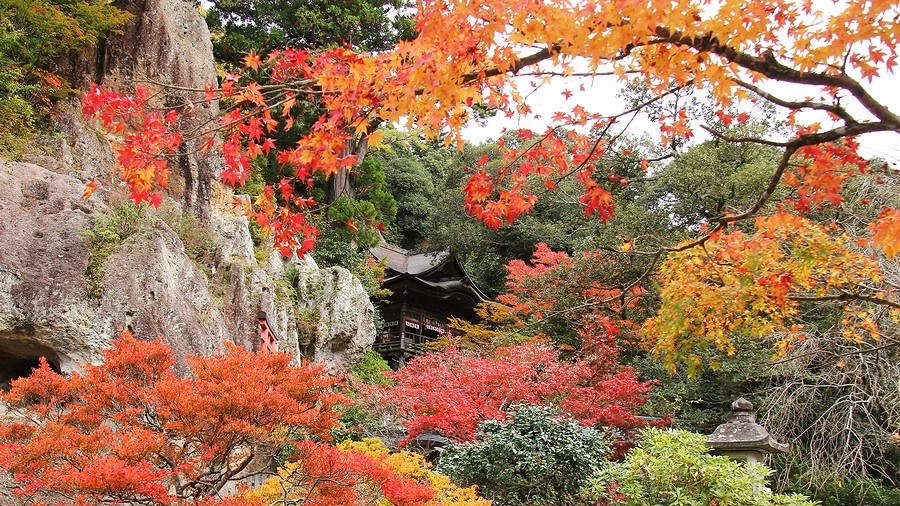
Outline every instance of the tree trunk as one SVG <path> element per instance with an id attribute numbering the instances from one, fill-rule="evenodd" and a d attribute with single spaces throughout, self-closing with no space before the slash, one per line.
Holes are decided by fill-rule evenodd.
<path id="1" fill-rule="evenodd" d="M 343 196 L 355 198 L 355 189 L 353 185 L 353 176 L 350 167 L 343 167 L 330 177 L 328 184 L 328 188 L 327 203 L 331 203 Z M 358 141 L 348 140 L 340 156 L 344 157 L 355 153 L 357 159 L 357 165 L 362 162 L 367 151 L 367 142 L 365 137 Z"/>

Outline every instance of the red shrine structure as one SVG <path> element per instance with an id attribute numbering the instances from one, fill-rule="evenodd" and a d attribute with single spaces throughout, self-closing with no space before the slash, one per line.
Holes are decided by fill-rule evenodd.
<path id="1" fill-rule="evenodd" d="M 415 252 L 384 243 L 369 250 L 375 259 L 386 261 L 387 271 L 381 287 L 391 291 L 392 295 L 379 305 L 384 322 L 384 330 L 376 339 L 374 347 L 394 369 L 401 367 L 412 357 L 424 352 L 426 343 L 436 341 L 446 334 L 453 331 L 447 327 L 448 317 L 452 316 L 470 321 L 476 321 L 475 305 L 490 300 L 472 281 L 456 257 L 447 251 Z"/>
<path id="2" fill-rule="evenodd" d="M 262 311 L 258 311 L 258 319 L 260 338 L 258 352 L 274 352 L 278 350 L 278 338 L 268 319 L 266 312 Z"/>

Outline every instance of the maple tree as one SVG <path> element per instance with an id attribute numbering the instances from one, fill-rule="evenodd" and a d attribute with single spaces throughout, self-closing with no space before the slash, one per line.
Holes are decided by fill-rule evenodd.
<path id="1" fill-rule="evenodd" d="M 0 430 L 0 467 L 14 478 L 12 494 L 23 499 L 39 495 L 51 504 L 239 504 L 231 499 L 216 499 L 225 485 L 241 477 L 254 457 L 275 455 L 292 447 L 295 441 L 313 437 L 329 439 L 329 430 L 338 424 L 333 407 L 343 398 L 332 390 L 337 380 L 327 376 L 321 367 L 291 365 L 293 357 L 280 353 L 254 353 L 229 345 L 224 355 L 186 358 L 192 374 L 185 378 L 174 373 L 176 362 L 171 349 L 160 341 L 142 343 L 126 332 L 104 352 L 102 365 L 84 365 L 84 372 L 65 377 L 53 371 L 45 360 L 28 378 L 16 379 L 2 400 L 11 408 Z"/>
<path id="2" fill-rule="evenodd" d="M 382 137 L 370 127 L 381 121 L 406 123 L 434 136 L 446 129 L 446 142 L 461 142 L 460 131 L 475 104 L 499 108 L 502 112 L 528 114 L 529 108 L 511 84 L 513 76 L 524 71 L 548 75 L 560 72 L 540 65 L 547 62 L 575 73 L 574 58 L 586 58 L 586 73 L 638 74 L 655 96 L 632 110 L 610 114 L 591 112 L 580 104 L 553 117 L 557 125 L 542 134 L 522 129 L 522 140 L 537 140 L 520 148 L 503 148 L 504 168 L 493 174 L 476 169 L 467 187 L 469 212 L 492 226 L 514 219 L 533 206 L 537 197 L 528 184 L 528 175 L 537 174 L 551 188 L 558 178 L 573 176 L 582 183 L 585 212 L 608 220 L 614 212 L 608 190 L 592 177 L 594 161 L 615 148 L 611 139 L 559 127 L 584 125 L 605 133 L 630 115 L 688 85 L 706 91 L 718 105 L 723 122 L 746 121 L 747 112 L 733 112 L 746 99 L 766 100 L 789 110 L 794 134 L 789 140 L 731 139 L 743 142 L 758 141 L 783 148 L 783 154 L 769 186 L 748 211 L 716 219 L 716 229 L 755 213 L 795 160 L 802 164 L 792 172 L 802 194 L 798 202 L 834 200 L 847 163 L 865 169 L 851 136 L 872 132 L 898 130 L 898 117 L 869 94 L 854 74 L 870 80 L 896 65 L 895 5 L 890 2 L 854 3 L 839 12 L 820 12 L 808 3 L 775 1 L 736 6 L 729 2 L 701 8 L 690 1 L 640 3 L 625 1 L 594 5 L 523 1 L 496 5 L 461 0 L 420 2 L 416 19 L 417 39 L 398 43 L 393 50 L 376 54 L 358 54 L 343 48 L 314 53 L 290 49 L 274 51 L 265 57 L 247 55 L 245 64 L 254 71 L 265 70 L 269 79 L 265 87 L 230 74 L 219 90 L 210 89 L 210 99 L 226 98 L 235 106 L 223 116 L 227 168 L 222 177 L 228 183 L 244 182 L 251 158 L 269 151 L 277 116 L 290 120 L 300 106 L 314 102 L 325 109 L 310 131 L 292 147 L 279 152 L 279 162 L 294 168 L 297 181 L 304 182 L 314 173 L 332 174 L 359 161 L 342 148 L 361 135 L 374 147 Z M 682 109 L 659 118 L 663 143 L 693 136 L 688 114 Z M 767 83 L 804 83 L 817 91 L 809 100 L 793 101 L 765 91 Z M 253 211 L 258 218 L 296 220 L 288 210 L 278 215 L 271 200 L 275 190 Z M 797 112 L 821 111 L 838 125 L 832 128 L 796 122 Z M 300 210 L 310 205 L 282 186 L 287 202 Z M 854 115 L 844 103 L 857 102 L 872 119 Z M 449 29 L 458 35 L 449 42 L 445 35 Z M 300 245 L 278 236 L 294 249 Z"/>
<path id="3" fill-rule="evenodd" d="M 560 325 L 552 326 L 555 319 L 561 319 L 564 327 L 575 331 L 577 339 L 566 344 L 583 351 L 602 355 L 599 359 L 614 362 L 618 339 L 623 328 L 634 328 L 635 324 L 629 317 L 629 313 L 638 313 L 646 292 L 640 277 L 629 275 L 627 266 L 628 258 L 620 252 L 584 251 L 574 257 L 563 251 L 554 251 L 545 244 L 539 242 L 530 261 L 512 260 L 506 265 L 507 273 L 506 292 L 496 298 L 527 324 L 530 319 L 537 319 L 543 327 L 551 325 L 549 333 L 558 341 L 565 330 L 560 331 Z"/>
<path id="4" fill-rule="evenodd" d="M 649 383 L 638 381 L 633 371 L 628 368 L 619 368 L 614 362 L 599 370 L 586 360 L 561 361 L 551 345 L 532 343 L 499 347 L 489 352 L 468 352 L 452 347 L 415 358 L 401 369 L 387 375 L 395 384 L 370 388 L 364 400 L 373 411 L 391 409 L 407 427 L 409 441 L 428 430 L 435 431 L 453 440 L 468 441 L 475 436 L 478 424 L 485 420 L 503 420 L 509 417 L 509 409 L 518 404 L 549 405 L 587 425 L 600 424 L 625 430 L 646 424 L 634 414 L 651 387 Z"/>
<path id="5" fill-rule="evenodd" d="M 752 335 L 787 335 L 777 344 L 783 348 L 791 345 L 790 339 L 799 328 L 794 326 L 800 303 L 806 300 L 845 300 L 844 332 L 851 338 L 878 338 L 879 330 L 874 318 L 875 311 L 860 305 L 867 302 L 892 306 L 892 312 L 900 316 L 900 306 L 872 285 L 880 280 L 880 271 L 877 260 L 847 246 L 848 237 L 829 235 L 829 228 L 791 213 L 782 212 L 756 219 L 752 235 L 739 230 L 713 234 L 702 249 L 692 249 L 675 253 L 667 259 L 661 270 L 663 304 L 658 314 L 646 323 L 642 331 L 654 337 L 656 348 L 670 364 L 684 360 L 695 369 L 700 366 L 700 358 L 690 350 L 711 346 L 734 353 L 729 336 L 736 332 Z M 718 309 L 713 313 L 707 311 L 711 306 Z"/>

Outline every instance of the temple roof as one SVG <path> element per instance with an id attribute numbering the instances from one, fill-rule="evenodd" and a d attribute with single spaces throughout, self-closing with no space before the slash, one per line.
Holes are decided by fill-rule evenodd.
<path id="1" fill-rule="evenodd" d="M 388 268 L 398 274 L 422 275 L 442 265 L 449 259 L 450 253 L 447 251 L 413 252 L 402 248 L 398 246 L 382 242 L 381 244 L 369 250 L 377 260 L 386 259 Z"/>
<path id="2" fill-rule="evenodd" d="M 472 305 L 490 300 L 471 280 L 462 265 L 455 256 L 445 250 L 419 252 L 407 250 L 398 246 L 383 242 L 379 245 L 369 249 L 375 260 L 386 260 L 388 271 L 382 284 L 386 287 L 406 281 L 415 283 L 437 293 L 449 294 L 454 293 L 465 294 L 474 301 Z"/>

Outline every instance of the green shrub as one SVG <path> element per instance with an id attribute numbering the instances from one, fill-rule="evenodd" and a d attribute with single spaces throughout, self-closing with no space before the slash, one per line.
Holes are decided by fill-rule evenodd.
<path id="1" fill-rule="evenodd" d="M 774 494 L 766 485 L 766 479 L 773 471 L 762 464 L 745 464 L 723 456 L 710 455 L 705 444 L 707 436 L 682 430 L 644 429 L 638 445 L 627 454 L 623 462 L 611 464 L 592 482 L 592 489 L 598 500 L 614 505 L 635 506 L 710 506 L 813 506 L 812 502 L 803 496 Z"/>
<path id="2" fill-rule="evenodd" d="M 379 353 L 373 350 L 369 350 L 358 363 L 349 370 L 355 378 L 364 384 L 377 385 L 384 385 L 393 383 L 382 374 L 391 370 L 387 362 L 383 359 Z"/>
<path id="3" fill-rule="evenodd" d="M 32 135 L 34 128 L 34 109 L 30 103 L 18 96 L 10 96 L 0 97 L 0 152 L 12 159 L 19 158 Z"/>
<path id="4" fill-rule="evenodd" d="M 140 206 L 127 202 L 113 208 L 109 214 L 96 217 L 90 227 L 81 232 L 88 244 L 89 259 L 84 273 L 87 280 L 87 296 L 94 298 L 100 298 L 103 294 L 103 283 L 105 275 L 103 268 L 104 264 L 109 256 L 116 252 L 127 238 L 146 228 L 149 222 L 143 205 Z"/>
<path id="5" fill-rule="evenodd" d="M 37 86 L 24 84 L 24 71 L 12 58 L 16 48 L 21 45 L 25 34 L 20 30 L 16 30 L 9 20 L 0 15 L 0 151 L 10 158 L 18 158 L 33 130 L 35 113 L 33 105 L 26 98 L 38 90 Z"/>
<path id="6" fill-rule="evenodd" d="M 111 4 L 108 0 L 0 0 L 0 152 L 13 159 L 20 156 L 35 133 L 49 126 L 49 111 L 53 102 L 71 92 L 63 79 L 52 72 L 55 59 L 95 43 L 107 34 L 120 27 L 133 16 Z"/>
<path id="7" fill-rule="evenodd" d="M 583 426 L 573 420 L 560 420 L 550 408 L 538 406 L 525 406 L 516 408 L 509 422 L 489 421 L 480 424 L 480 434 L 475 442 L 450 445 L 440 458 L 437 470 L 463 486 L 477 485 L 480 495 L 493 501 L 494 506 L 536 505 L 566 505 L 593 504 L 583 491 L 589 479 L 605 467 L 611 444 L 608 437 L 596 429 Z"/>
<path id="8" fill-rule="evenodd" d="M 24 35 L 15 46 L 6 49 L 4 56 L 12 57 L 17 63 L 25 67 L 48 66 L 54 58 L 95 43 L 106 34 L 124 25 L 132 16 L 128 13 L 112 5 L 106 0 L 0 0 L 0 20 L 7 21 L 22 31 Z"/>

